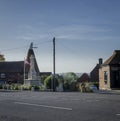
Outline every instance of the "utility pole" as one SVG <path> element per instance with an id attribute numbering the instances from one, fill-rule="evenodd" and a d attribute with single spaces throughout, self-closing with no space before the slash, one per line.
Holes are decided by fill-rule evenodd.
<path id="1" fill-rule="evenodd" d="M 55 36 L 53 39 L 53 91 L 55 91 L 56 84 L 55 80 L 56 82 L 55 77 Z"/>

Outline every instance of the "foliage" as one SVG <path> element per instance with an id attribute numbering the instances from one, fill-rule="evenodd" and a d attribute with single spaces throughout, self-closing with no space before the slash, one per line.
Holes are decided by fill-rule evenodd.
<path id="1" fill-rule="evenodd" d="M 39 87 L 40 89 L 38 90 L 43 91 L 45 90 L 45 86 L 43 85 Z"/>
<path id="2" fill-rule="evenodd" d="M 75 73 L 71 72 L 68 72 L 68 74 L 67 72 L 63 78 L 64 78 L 64 89 L 67 90 L 75 91 L 76 89 L 76 84 L 75 84 L 78 78 L 78 77 Z"/>
<path id="3" fill-rule="evenodd" d="M 95 85 L 99 90 L 99 82 L 91 82 L 91 84 Z"/>
<path id="4" fill-rule="evenodd" d="M 10 84 L 12 85 L 7 84 L 6 85 L 2 85 L 2 89 L 13 90 L 21 90 L 22 89 L 22 85 L 20 84 Z"/>
<path id="5" fill-rule="evenodd" d="M 85 85 L 85 92 L 92 92 L 92 90 L 90 88 L 90 83 L 86 82 Z"/>
<path id="6" fill-rule="evenodd" d="M 78 83 L 77 86 L 77 90 L 81 92 L 92 92 L 91 88 L 90 90 L 90 84 L 92 83 L 86 82 L 84 83 Z"/>
<path id="7" fill-rule="evenodd" d="M 70 90 L 70 86 L 69 83 L 65 82 L 63 86 L 63 87 L 65 91 Z"/>
<path id="8" fill-rule="evenodd" d="M 52 87 L 52 83 L 51 85 L 52 81 L 52 75 L 48 76 L 44 81 L 44 84 L 47 89 L 51 89 Z"/>
<path id="9" fill-rule="evenodd" d="M 23 86 L 22 89 L 25 90 L 31 90 L 32 88 L 32 86 Z"/>
<path id="10" fill-rule="evenodd" d="M 49 76 L 45 75 L 43 75 L 39 78 L 41 79 L 41 83 L 44 84 L 45 79 Z"/>
<path id="11" fill-rule="evenodd" d="M 32 89 L 36 91 L 40 91 L 39 90 L 43 91 L 45 88 L 44 86 L 35 86 L 37 85 L 33 86 L 30 86 L 18 84 L 10 84 L 12 85 L 7 84 L 5 85 L 0 85 L 0 89 L 13 90 L 32 90 Z"/>
<path id="12" fill-rule="evenodd" d="M 32 86 L 36 92 L 37 91 L 40 90 L 40 87 L 35 85 L 36 86 Z"/>
<path id="13" fill-rule="evenodd" d="M 70 91 L 77 91 L 77 89 L 76 82 L 72 82 L 70 85 Z"/>
<path id="14" fill-rule="evenodd" d="M 4 55 L 1 55 L 0 53 L 0 61 L 5 61 Z"/>
<path id="15" fill-rule="evenodd" d="M 1 90 L 3 88 L 1 84 L 0 87 Z"/>
<path id="16" fill-rule="evenodd" d="M 51 75 L 47 77 L 44 81 L 44 86 L 48 89 L 52 89 L 53 85 L 52 86 L 53 82 L 52 83 L 53 79 L 53 76 Z M 55 89 L 62 81 L 63 83 L 63 79 L 62 76 L 56 75 L 55 76 Z"/>
<path id="17" fill-rule="evenodd" d="M 78 78 L 76 74 L 72 72 L 68 72 L 64 77 L 64 81 L 69 83 L 70 85 L 72 82 L 76 82 L 76 81 Z"/>

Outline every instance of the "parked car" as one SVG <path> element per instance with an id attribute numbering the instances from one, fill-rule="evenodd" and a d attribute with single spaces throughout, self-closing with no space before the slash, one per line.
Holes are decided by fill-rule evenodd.
<path id="1" fill-rule="evenodd" d="M 90 90 L 95 91 L 99 89 L 95 86 L 95 85 L 91 85 L 89 86 Z"/>

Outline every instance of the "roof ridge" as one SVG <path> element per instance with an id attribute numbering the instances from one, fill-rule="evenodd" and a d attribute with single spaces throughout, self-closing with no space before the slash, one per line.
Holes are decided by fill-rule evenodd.
<path id="1" fill-rule="evenodd" d="M 112 55 L 113 56 L 111 56 L 101 65 L 107 65 L 112 63 L 113 59 L 115 59 L 116 55 L 120 54 L 120 53 L 117 52 L 120 52 L 120 50 L 115 50 Z"/>

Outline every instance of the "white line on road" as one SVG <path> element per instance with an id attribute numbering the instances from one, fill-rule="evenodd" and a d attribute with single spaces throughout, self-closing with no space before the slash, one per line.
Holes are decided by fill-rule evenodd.
<path id="1" fill-rule="evenodd" d="M 41 107 L 50 108 L 55 109 L 66 110 L 71 111 L 72 109 L 73 108 L 60 107 L 55 106 L 43 105 L 30 103 L 20 102 L 14 102 L 15 104 L 24 105 L 32 106 Z"/>
<path id="2" fill-rule="evenodd" d="M 116 114 L 116 116 L 120 116 L 120 114 Z"/>

